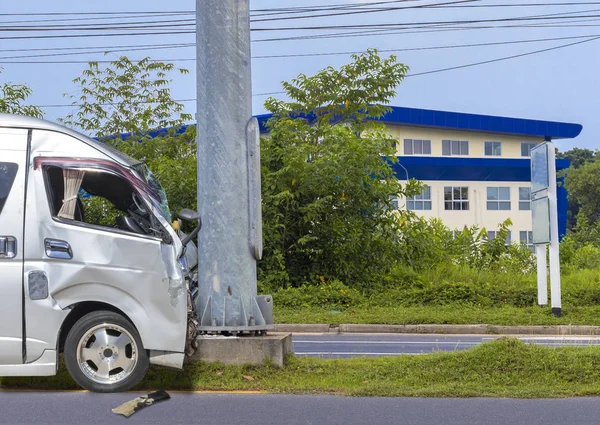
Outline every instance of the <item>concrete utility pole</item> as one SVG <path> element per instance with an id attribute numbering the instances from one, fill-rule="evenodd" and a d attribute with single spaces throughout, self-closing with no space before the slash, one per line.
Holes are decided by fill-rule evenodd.
<path id="1" fill-rule="evenodd" d="M 268 296 L 257 296 L 256 261 L 262 256 L 262 238 L 260 190 L 260 170 L 258 125 L 252 113 L 250 35 L 249 0 L 197 0 L 197 143 L 198 165 L 198 210 L 202 217 L 203 227 L 198 239 L 199 294 L 197 305 L 201 331 L 218 333 L 227 332 L 262 331 L 272 326 L 272 298 Z"/>

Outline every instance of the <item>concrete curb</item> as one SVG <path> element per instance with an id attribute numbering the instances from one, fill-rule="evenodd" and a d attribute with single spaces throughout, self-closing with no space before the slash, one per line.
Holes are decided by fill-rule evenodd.
<path id="1" fill-rule="evenodd" d="M 482 324 L 468 325 L 430 324 L 408 325 L 355 324 L 340 324 L 339 326 L 323 324 L 276 324 L 274 330 L 276 332 L 307 333 L 405 333 L 428 334 L 479 334 L 514 335 L 557 335 L 561 336 L 578 335 L 582 336 L 593 335 L 600 335 L 600 326 L 570 325 L 544 326 L 507 326 Z"/>

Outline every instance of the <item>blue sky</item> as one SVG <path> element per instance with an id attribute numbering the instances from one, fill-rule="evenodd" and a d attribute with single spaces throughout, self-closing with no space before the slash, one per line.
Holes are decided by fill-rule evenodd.
<path id="1" fill-rule="evenodd" d="M 408 77 L 399 87 L 392 105 L 581 123 L 585 129 L 576 140 L 558 142 L 559 149 L 565 150 L 575 146 L 597 149 L 596 135 L 600 133 L 600 121 L 597 117 L 600 106 L 600 92 L 598 73 L 600 39 L 570 47 L 490 64 L 427 75 Z M 532 16 L 566 12 L 578 12 L 587 19 L 576 26 L 565 24 L 541 27 L 477 29 L 430 32 L 411 30 L 387 35 L 270 42 L 257 41 L 264 38 L 325 33 L 329 31 L 305 31 L 253 32 L 253 56 L 360 51 L 373 47 L 380 49 L 398 49 L 529 40 L 600 34 L 600 4 L 596 5 L 492 8 L 415 9 L 346 16 L 252 24 L 259 27 L 409 23 Z M 62 95 L 75 89 L 71 80 L 81 74 L 86 64 L 12 64 L 4 57 L 37 53 L 0 51 L 0 65 L 4 68 L 0 81 L 29 84 L 34 92 L 30 103 L 41 105 L 52 105 L 69 103 Z M 582 40 L 574 39 L 477 47 L 396 52 L 398 60 L 410 66 L 410 73 L 418 73 L 530 52 Z M 57 2 L 29 0 L 22 2 L 3 2 L 1 13 L 193 10 L 196 6 L 194 0 L 182 0 L 168 3 L 157 0 L 104 0 L 102 4 L 68 0 Z M 339 66 L 350 60 L 348 55 L 297 58 L 253 59 L 253 90 L 254 94 L 281 91 L 280 81 L 291 79 L 299 73 L 311 74 L 329 65 Z M 19 40 L 0 39 L 0 50 L 41 48 L 52 54 L 50 49 L 66 47 L 101 47 L 123 45 L 178 43 L 194 43 L 194 34 L 175 35 Z M 194 72 L 195 49 L 191 47 L 126 53 L 132 59 L 150 56 L 154 59 L 193 59 L 175 63 Z M 290 0 L 251 0 L 251 9 L 347 3 L 351 0 L 330 0 L 294 2 Z M 195 77 L 192 73 L 187 76 L 173 75 L 172 93 L 177 100 L 195 98 Z M 477 4 L 558 3 L 558 0 L 531 0 L 527 1 L 481 0 Z M 104 59 L 102 54 L 42 58 L 36 60 L 89 60 Z M 54 120 L 68 113 L 70 108 L 46 108 L 44 117 Z M 9 21 L 35 19 L 57 19 L 53 17 L 0 16 L 0 26 Z M 253 96 L 254 114 L 263 113 L 264 96 Z M 438 3 L 443 0 L 416 0 L 404 2 L 401 6 Z M 188 112 L 195 113 L 195 102 L 185 102 Z M 12 37 L 15 33 L 0 33 Z"/>

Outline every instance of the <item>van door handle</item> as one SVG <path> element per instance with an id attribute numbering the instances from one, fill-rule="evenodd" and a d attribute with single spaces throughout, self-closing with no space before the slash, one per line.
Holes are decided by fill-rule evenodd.
<path id="1" fill-rule="evenodd" d="M 52 239 L 45 239 L 45 250 L 46 254 L 49 258 L 62 259 L 73 259 L 73 254 L 71 248 L 68 242 L 60 240 Z"/>
<path id="2" fill-rule="evenodd" d="M 11 236 L 0 236 L 0 259 L 11 259 L 16 257 L 17 242 L 15 238 Z"/>

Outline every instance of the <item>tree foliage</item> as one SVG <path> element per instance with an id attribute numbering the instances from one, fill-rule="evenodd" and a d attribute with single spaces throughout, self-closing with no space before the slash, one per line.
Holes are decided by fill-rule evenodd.
<path id="1" fill-rule="evenodd" d="M 576 147 L 564 152 L 557 152 L 556 157 L 560 159 L 569 159 L 570 163 L 570 168 L 576 169 L 586 164 L 595 160 L 598 151 L 585 148 Z"/>
<path id="2" fill-rule="evenodd" d="M 597 221 L 600 216 L 600 161 L 594 160 L 583 165 L 575 169 L 569 169 L 566 175 L 564 183 L 569 195 L 569 203 L 573 202 L 580 205 L 580 212 L 590 219 L 592 223 Z"/>
<path id="3" fill-rule="evenodd" d="M 10 82 L 5 82 L 0 85 L 0 113 L 4 113 L 29 116 L 39 118 L 43 118 L 43 113 L 39 107 L 25 104 L 27 99 L 32 93 L 32 89 L 28 86 L 24 84 L 14 84 Z M 2 70 L 0 67 L 0 75 Z"/>
<path id="4" fill-rule="evenodd" d="M 574 147 L 573 149 L 563 152 L 557 152 L 556 157 L 562 159 L 568 159 L 570 162 L 570 166 L 568 170 L 561 172 L 562 176 L 566 175 L 570 170 L 574 170 L 595 160 L 597 155 L 597 150 L 594 151 L 586 148 L 582 148 Z M 570 197 L 568 205 L 567 220 L 567 225 L 569 230 L 574 229 L 577 224 L 577 217 L 580 211 L 581 205 L 572 197 Z"/>
<path id="5" fill-rule="evenodd" d="M 169 86 L 172 80 L 167 77 L 172 70 L 186 75 L 188 70 L 176 67 L 171 63 L 153 61 L 148 57 L 138 61 L 131 61 L 127 56 L 122 56 L 103 68 L 96 62 L 90 62 L 88 69 L 72 81 L 78 86 L 77 94 L 64 94 L 71 99 L 76 112 L 70 113 L 61 121 L 64 125 L 82 130 L 97 136 L 108 136 L 129 133 L 140 134 L 157 128 L 170 127 L 177 127 L 192 119 L 192 115 L 183 112 L 184 106 L 173 99 Z"/>
<path id="6" fill-rule="evenodd" d="M 398 231 L 396 214 L 391 212 L 390 195 L 414 195 L 421 187 L 414 181 L 404 188 L 393 173 L 390 161 L 396 160 L 390 137 L 383 124 L 372 119 L 381 117 L 388 109 L 384 106 L 395 94 L 395 89 L 405 76 L 408 67 L 397 62 L 394 56 L 384 60 L 373 49 L 361 55 L 354 55 L 352 62 L 337 69 L 329 67 L 310 77 L 302 74 L 283 85 L 290 102 L 268 98 L 265 108 L 274 115 L 268 123 L 270 136 L 262 139 L 263 216 L 265 233 L 265 259 L 261 265 L 261 277 L 272 279 L 278 284 L 301 284 L 307 281 L 334 279 L 365 284 L 390 268 L 395 260 Z"/>

